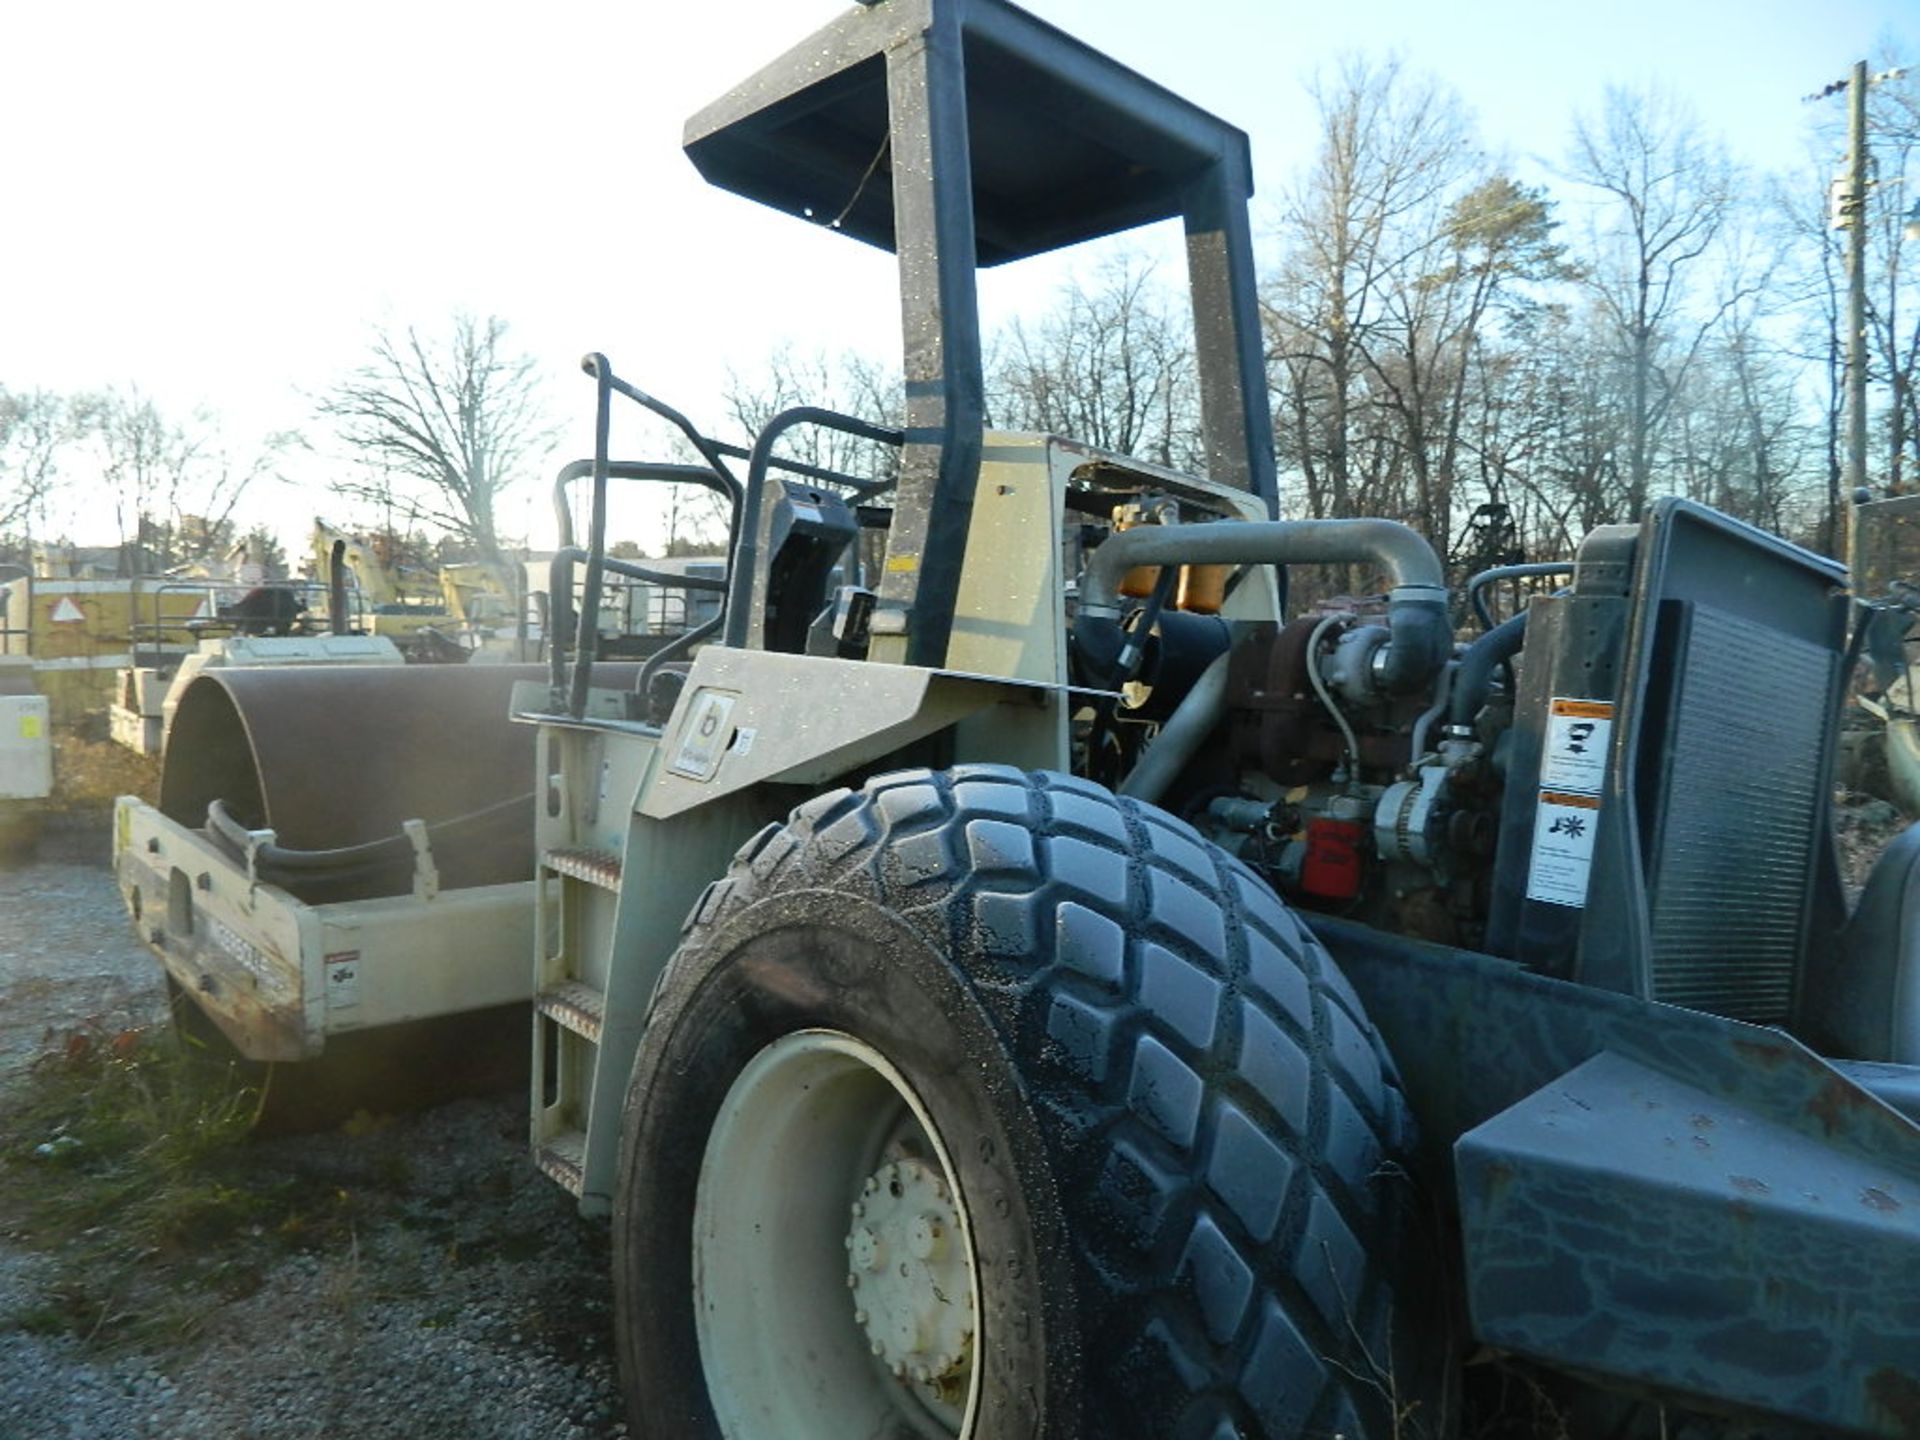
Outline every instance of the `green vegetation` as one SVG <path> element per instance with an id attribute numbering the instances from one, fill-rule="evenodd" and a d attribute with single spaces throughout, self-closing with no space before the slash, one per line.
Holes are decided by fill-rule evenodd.
<path id="1" fill-rule="evenodd" d="M 209 1297 L 249 1293 L 258 1283 L 258 1267 L 228 1252 L 222 1243 L 244 1233 L 260 1233 L 291 1200 L 285 1187 L 261 1186 L 249 1163 L 248 1139 L 260 1093 L 240 1083 L 226 1065 L 169 1036 L 90 1029 L 75 1030 L 40 1059 L 0 1109 L 0 1233 L 50 1255 L 53 1267 L 40 1304 L 26 1313 L 0 1319 L 32 1330 L 66 1330 L 92 1341 L 138 1343 L 190 1337 L 210 1309 Z"/>

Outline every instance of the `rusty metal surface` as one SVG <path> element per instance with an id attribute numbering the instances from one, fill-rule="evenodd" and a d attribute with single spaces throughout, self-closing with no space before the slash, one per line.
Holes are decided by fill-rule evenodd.
<path id="1" fill-rule="evenodd" d="M 568 981 L 538 995 L 535 1003 L 538 1013 L 553 1019 L 595 1045 L 600 1045 L 605 1023 L 605 1003 L 602 993 L 584 982 Z"/>
<path id="2" fill-rule="evenodd" d="M 124 894 L 146 897 L 147 904 L 133 908 L 134 931 L 161 961 L 181 1003 L 188 1001 L 249 1061 L 288 1062 L 307 1059 L 318 1052 L 318 1037 L 307 1035 L 301 1021 L 298 956 L 282 953 L 263 927 L 246 937 L 211 914 L 170 918 L 166 902 L 172 869 L 187 856 L 166 857 L 128 848 L 117 857 L 117 878 Z"/>
<path id="3" fill-rule="evenodd" d="M 1916 1415 L 1886 1401 L 1894 1393 L 1920 1394 L 1915 1347 L 1920 1344 L 1920 1187 L 1889 1158 L 1872 1160 L 1783 1124 L 1764 1104 L 1742 1104 L 1606 1051 L 1461 1139 L 1456 1151 L 1469 1306 L 1476 1337 L 1500 1348 L 1576 1365 L 1601 1355 L 1609 1373 L 1682 1393 L 1879 1435 L 1913 1435 Z"/>
<path id="4" fill-rule="evenodd" d="M 1920 1328 L 1920 1128 L 1895 1106 L 1911 1098 L 1916 1072 L 1906 1066 L 1835 1067 L 1781 1031 L 1546 978 L 1492 957 L 1426 945 L 1317 915 L 1309 924 L 1333 952 L 1389 1045 L 1421 1124 L 1425 1164 L 1436 1178 L 1455 1170 L 1474 1325 L 1482 1340 L 1581 1372 L 1809 1420 L 1828 1429 L 1920 1437 Z"/>
<path id="5" fill-rule="evenodd" d="M 322 851 L 392 837 L 406 819 L 422 819 L 431 828 L 533 792 L 535 728 L 511 723 L 508 704 L 515 681 L 545 681 L 540 666 L 342 667 L 207 671 L 184 692 L 170 732 L 161 783 L 160 810 L 172 820 L 196 828 L 205 824 L 208 804 L 217 799 L 246 828 L 273 828 L 282 847 Z M 529 802 L 484 824 L 449 828 L 434 835 L 434 856 L 443 886 L 460 887 L 531 879 L 533 871 L 533 811 Z M 409 872 L 391 867 L 342 879 L 307 881 L 301 898 L 330 901 L 406 892 Z M 631 664 L 597 667 L 597 685 L 630 687 L 638 671 Z"/>

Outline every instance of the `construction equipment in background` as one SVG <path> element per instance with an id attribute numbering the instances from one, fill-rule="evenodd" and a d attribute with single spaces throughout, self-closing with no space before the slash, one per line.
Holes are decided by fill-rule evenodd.
<path id="1" fill-rule="evenodd" d="M 134 666 L 120 672 L 116 694 L 108 713 L 110 738 L 138 753 L 158 756 L 164 753 L 165 740 L 183 694 L 197 676 L 207 670 L 234 667 L 376 666 L 405 664 L 405 658 L 393 640 L 379 635 L 328 634 L 267 636 L 234 634 L 200 639 L 196 649 L 171 666 Z"/>
<path id="2" fill-rule="evenodd" d="M 376 550 L 319 524 L 315 533 L 315 579 L 299 582 L 271 581 L 235 593 L 232 583 L 208 579 L 171 579 L 142 591 L 155 616 L 134 626 L 132 664 L 119 673 L 109 715 L 111 737 L 139 753 L 159 754 L 181 693 L 202 670 L 235 666 L 387 665 L 414 662 L 514 661 L 536 649 L 539 641 L 518 618 L 517 587 L 504 567 L 476 564 L 443 566 L 436 575 L 444 601 L 438 605 L 411 598 L 394 583 L 404 567 L 378 564 Z M 170 629 L 158 617 L 165 597 L 185 593 L 205 596 L 185 630 L 198 639 L 191 651 L 169 642 Z"/>
<path id="3" fill-rule="evenodd" d="M 1920 1107 L 1920 829 L 1894 842 L 1851 911 L 1838 883 L 1830 810 L 1838 711 L 1858 636 L 1842 567 L 1695 504 L 1670 499 L 1581 543 L 1570 585 L 1456 647 L 1442 562 L 1417 533 L 1383 518 L 1278 521 L 1242 133 L 1001 0 L 884 0 L 849 11 L 690 121 L 685 148 L 710 181 L 898 254 L 907 416 L 899 429 L 806 406 L 775 416 L 747 449 L 724 446 L 591 355 L 600 442 L 583 566 L 577 643 L 513 701 L 534 735 L 531 1138 L 536 1164 L 612 1226 L 616 1341 L 634 1436 L 765 1440 L 1395 1436 L 1453 1433 L 1463 1359 L 1509 1375 L 1564 1434 L 1913 1434 L 1920 1411 Z M 1194 477 L 1050 435 L 985 432 L 975 270 L 1169 218 L 1184 225 L 1209 473 Z M 643 567 L 607 556 L 607 485 L 672 469 L 608 458 L 616 399 L 677 426 L 735 512 L 720 613 L 631 673 L 598 660 L 604 581 Z M 284 865 L 240 781 L 172 790 L 176 830 L 135 830 L 119 847 L 122 883 L 181 987 L 230 1028 L 285 962 L 234 940 L 249 888 L 230 856 Z M 780 460 L 783 436 L 820 425 L 899 449 L 898 474 L 868 481 Z M 1379 598 L 1289 616 L 1288 568 L 1329 562 L 1380 578 Z M 339 935 L 352 1004 L 407 972 L 399 953 L 372 960 Z M 869 584 L 834 574 L 863 533 L 885 555 Z M 424 886 L 418 839 L 381 851 L 397 880 Z M 300 1004 L 326 1009 L 325 946 L 313 946 Z M 427 762 L 455 713 L 418 720 Z"/>
<path id="4" fill-rule="evenodd" d="M 357 600 L 356 626 L 364 632 L 391 640 L 411 660 L 463 662 L 465 650 L 450 633 L 456 626 L 445 604 L 437 574 L 430 568 L 402 563 L 392 536 L 377 536 L 367 539 L 339 530 L 317 517 L 312 530 L 312 574 L 325 577 L 337 553 L 349 573 Z"/>
<path id="5" fill-rule="evenodd" d="M 516 583 L 516 567 L 478 562 L 458 562 L 441 565 L 438 574 L 445 609 L 463 633 L 470 634 L 481 644 L 490 639 L 511 638 L 523 618 L 519 599 L 525 588 Z"/>
<path id="6" fill-rule="evenodd" d="M 389 639 L 350 633 L 352 595 L 337 572 L 331 585 L 317 581 L 267 581 L 249 584 L 209 578 L 169 578 L 140 590 L 139 599 L 149 608 L 148 617 L 133 624 L 131 664 L 118 672 L 108 717 L 110 738 L 140 754 L 160 755 L 181 692 L 201 670 L 229 666 L 402 663 L 403 656 Z M 176 627 L 165 621 L 169 600 L 182 595 L 199 597 L 193 617 Z M 193 641 L 191 649 L 179 644 L 173 637 L 182 630 Z"/>
<path id="7" fill-rule="evenodd" d="M 26 572 L 0 581 L 0 654 L 31 660 L 40 692 L 47 697 L 55 722 L 66 725 L 105 708 L 116 695 L 120 671 L 133 666 L 136 643 L 149 651 L 184 653 L 197 644 L 196 624 L 215 621 L 221 594 L 238 600 L 241 591 L 204 582 L 181 584 L 163 576 L 94 579 Z"/>
<path id="8" fill-rule="evenodd" d="M 171 688 L 159 804 L 122 796 L 115 807 L 115 870 L 138 935 L 156 953 L 176 994 L 190 995 L 215 1032 L 249 1063 L 307 1062 L 279 1079 L 272 1103 L 282 1123 L 333 1114 L 341 1106 L 422 1103 L 464 1085 L 463 1076 L 496 1074 L 485 1037 L 513 1024 L 510 1054 L 522 1074 L 533 925 L 533 730 L 510 722 L 510 698 L 519 687 L 544 691 L 545 670 L 507 664 L 403 665 L 389 636 L 339 634 L 271 639 L 238 636 L 189 659 Z M 330 546 L 331 612 L 342 630 L 356 614 L 344 536 Z M 666 588 L 719 586 L 705 577 L 643 571 L 633 582 Z M 562 594 L 575 588 L 569 551 L 553 562 Z M 631 687 L 640 667 L 614 665 L 610 680 Z M 684 627 L 655 637 L 660 644 L 684 636 Z"/>
<path id="9" fill-rule="evenodd" d="M 653 582 L 628 576 L 607 575 L 603 592 L 596 652 L 611 659 L 643 659 L 685 633 L 707 625 L 718 616 L 726 568 L 725 556 L 644 558 L 633 563 L 662 580 Z M 693 589 L 670 582 L 679 576 L 712 583 L 713 588 Z M 574 598 L 577 610 L 579 595 L 577 589 Z"/>
<path id="10" fill-rule="evenodd" d="M 477 656 L 490 660 L 532 659 L 538 636 L 529 636 L 526 620 L 526 590 L 516 566 L 481 562 L 457 562 L 445 565 L 414 564 L 402 558 L 398 540 L 390 534 L 362 538 L 315 519 L 312 539 L 314 575 L 325 575 L 336 548 L 340 550 L 358 598 L 357 629 L 392 640 L 410 662 L 461 663 Z"/>

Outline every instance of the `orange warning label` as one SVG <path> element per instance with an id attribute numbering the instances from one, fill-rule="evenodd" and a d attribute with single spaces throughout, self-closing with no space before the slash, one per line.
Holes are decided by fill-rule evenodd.
<path id="1" fill-rule="evenodd" d="M 1615 711 L 1612 702 L 1566 698 L 1553 698 L 1550 703 L 1551 712 L 1553 716 L 1598 720 L 1611 720 Z"/>
<path id="2" fill-rule="evenodd" d="M 1591 810 L 1598 810 L 1601 802 L 1598 796 L 1582 794 L 1541 791 L 1539 797 L 1540 803 Z"/>
<path id="3" fill-rule="evenodd" d="M 1539 783 L 1543 790 L 1596 794 L 1603 790 L 1615 708 L 1609 702 L 1567 697 L 1551 697 Z"/>

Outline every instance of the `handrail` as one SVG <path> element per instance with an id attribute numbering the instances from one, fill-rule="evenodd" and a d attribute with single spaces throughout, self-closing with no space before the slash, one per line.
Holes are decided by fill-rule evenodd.
<path id="1" fill-rule="evenodd" d="M 729 472 L 711 467 L 664 462 L 614 461 L 605 457 L 606 429 L 596 421 L 596 457 L 568 462 L 557 472 L 552 491 L 560 547 L 550 568 L 547 622 L 550 680 L 555 702 L 576 718 L 583 716 L 594 656 L 587 653 L 589 643 L 596 653 L 601 595 L 600 574 L 606 570 L 644 580 L 659 576 L 653 583 L 724 592 L 724 582 L 710 577 L 680 577 L 668 572 L 633 573 L 634 568 L 605 556 L 605 486 L 608 479 L 699 484 L 727 498 L 737 517 L 740 485 Z M 577 546 L 567 485 L 586 476 L 594 479 L 593 521 L 587 548 Z M 588 583 L 577 615 L 572 603 L 572 565 L 582 560 L 588 565 Z M 570 683 L 560 637 L 572 634 L 576 659 Z M 602 395 L 622 384 L 609 374 L 612 384 L 601 386 Z M 595 637 L 589 642 L 581 638 L 589 632 Z"/>
<path id="2" fill-rule="evenodd" d="M 593 484 L 585 559 L 586 573 L 578 616 L 571 616 L 571 575 L 563 592 L 549 591 L 550 628 L 557 637 L 571 620 L 575 656 L 569 678 L 558 643 L 550 647 L 554 703 L 576 719 L 584 717 L 593 663 L 597 657 L 599 613 L 605 573 L 623 573 L 606 555 L 606 482 L 614 478 L 696 483 L 726 495 L 732 505 L 728 574 L 724 583 L 691 576 L 675 582 L 690 590 L 725 585 L 723 614 L 676 639 L 642 669 L 642 685 L 668 654 L 680 654 L 724 624 L 726 644 L 744 643 L 762 497 L 768 470 L 774 468 L 848 488 L 856 504 L 892 487 L 893 480 L 865 482 L 829 469 L 775 458 L 771 447 L 787 429 L 806 422 L 897 447 L 905 445 L 905 432 L 815 407 L 797 407 L 772 418 L 748 452 L 705 436 L 681 412 L 618 377 L 603 353 L 592 352 L 580 364 L 596 385 L 595 446 L 593 460 L 569 462 L 556 476 L 554 500 L 563 550 L 576 550 L 572 513 L 564 491 L 567 483 L 590 475 Z M 676 426 L 705 461 L 706 466 L 610 460 L 611 396 L 617 392 Z M 745 454 L 749 461 L 748 481 L 743 487 L 725 461 Z"/>
<path id="3" fill-rule="evenodd" d="M 761 515 L 767 472 L 774 463 L 772 448 L 787 431 L 807 423 L 898 448 L 905 444 L 905 431 L 818 407 L 802 406 L 788 409 L 773 417 L 761 430 L 751 452 L 747 484 L 738 519 L 737 536 L 729 569 L 730 589 L 725 611 L 726 623 L 722 643 L 737 648 L 745 645 L 750 621 L 751 598 L 760 540 Z M 857 503 L 892 486 L 895 482 L 887 480 L 857 485 L 851 498 Z"/>
<path id="4" fill-rule="evenodd" d="M 134 577 L 131 583 L 134 617 L 129 626 L 129 658 L 134 669 L 140 666 L 142 637 L 152 640 L 156 660 L 164 658 L 164 638 L 169 630 L 193 626 L 214 629 L 224 626 L 231 632 L 240 628 L 232 618 L 218 616 L 221 592 L 238 592 L 243 595 L 259 588 L 276 588 L 294 592 L 309 600 L 327 588 L 312 580 L 265 580 L 255 583 L 205 578 Z M 196 616 L 167 617 L 162 601 L 166 594 L 200 594 L 214 605 L 215 614 L 203 620 Z M 151 596 L 152 619 L 144 622 L 138 618 L 139 600 Z M 141 582 L 157 578 L 160 583 L 148 587 Z"/>
<path id="5" fill-rule="evenodd" d="M 565 660 L 560 642 L 573 622 L 570 607 L 555 614 L 554 597 L 571 595 L 573 565 L 590 558 L 589 552 L 577 546 L 567 546 L 556 552 L 549 565 L 549 621 L 548 625 L 550 684 L 557 691 L 566 683 Z M 602 562 L 605 569 L 613 574 L 669 588 L 678 588 L 724 594 L 728 584 L 724 578 L 655 570 L 606 556 Z M 598 613 L 593 618 L 597 631 Z"/>

